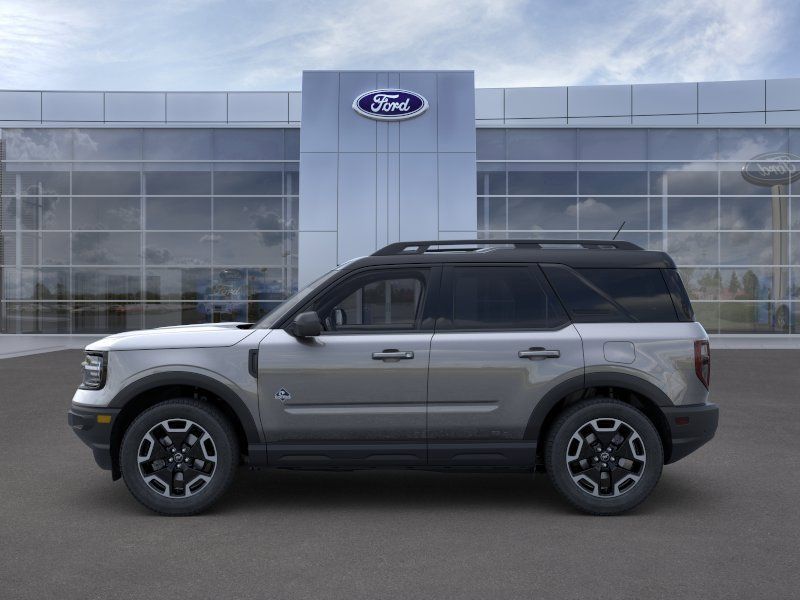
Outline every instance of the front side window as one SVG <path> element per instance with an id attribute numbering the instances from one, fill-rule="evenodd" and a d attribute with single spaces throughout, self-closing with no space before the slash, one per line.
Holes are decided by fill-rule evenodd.
<path id="1" fill-rule="evenodd" d="M 482 267 L 453 267 L 451 274 L 449 308 L 443 322 L 446 328 L 463 330 L 534 329 L 552 329 L 567 323 L 566 315 L 557 300 L 540 282 L 531 268 L 527 266 L 486 266 Z"/>
<path id="2" fill-rule="evenodd" d="M 341 285 L 330 294 L 315 304 L 315 309 L 318 313 L 326 331 L 354 332 L 388 330 L 413 330 L 418 326 L 425 287 L 425 274 L 405 271 L 401 273 L 369 274 L 352 278 Z"/>

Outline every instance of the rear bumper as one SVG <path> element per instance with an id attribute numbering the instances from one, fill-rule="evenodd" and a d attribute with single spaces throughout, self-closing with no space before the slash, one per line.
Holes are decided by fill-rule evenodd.
<path id="1" fill-rule="evenodd" d="M 73 404 L 68 413 L 68 423 L 76 434 L 92 451 L 96 462 L 103 469 L 112 470 L 112 459 L 110 449 L 111 434 L 114 423 L 120 411 L 119 409 L 100 408 L 77 406 Z M 106 423 L 97 421 L 100 415 L 110 417 L 110 421 Z"/>
<path id="2" fill-rule="evenodd" d="M 717 430 L 719 414 L 719 408 L 715 403 L 689 406 L 667 407 L 662 408 L 670 429 L 671 441 L 671 450 L 665 463 L 673 463 L 683 458 L 696 450 L 713 438 Z"/>

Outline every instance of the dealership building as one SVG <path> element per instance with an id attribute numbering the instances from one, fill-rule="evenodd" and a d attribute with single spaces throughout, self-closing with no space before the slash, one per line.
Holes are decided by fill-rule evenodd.
<path id="1" fill-rule="evenodd" d="M 336 265 L 398 240 L 500 238 L 611 239 L 615 234 L 644 248 L 668 251 L 678 265 L 699 319 L 710 333 L 793 339 L 800 334 L 800 179 L 800 79 L 631 85 L 475 89 L 472 71 L 306 71 L 300 91 L 206 92 L 0 91 L 0 334 L 97 334 L 134 329 L 225 320 L 254 321 L 300 287 Z"/>

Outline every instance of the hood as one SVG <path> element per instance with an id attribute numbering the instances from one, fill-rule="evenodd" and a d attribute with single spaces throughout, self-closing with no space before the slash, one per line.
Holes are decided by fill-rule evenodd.
<path id="1" fill-rule="evenodd" d="M 192 348 L 210 348 L 231 346 L 239 342 L 257 330 L 238 328 L 248 323 L 225 322 L 227 323 L 176 326 L 125 332 L 112 335 L 101 339 L 87 346 L 85 350 L 104 351 Z"/>

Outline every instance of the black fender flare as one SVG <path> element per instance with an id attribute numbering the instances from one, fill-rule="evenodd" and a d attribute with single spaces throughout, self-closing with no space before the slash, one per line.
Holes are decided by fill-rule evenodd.
<path id="1" fill-rule="evenodd" d="M 209 376 L 197 373 L 178 371 L 152 374 L 135 381 L 121 390 L 109 403 L 109 407 L 122 409 L 132 399 L 150 390 L 167 386 L 189 386 L 205 389 L 217 396 L 232 410 L 238 419 L 245 434 L 248 444 L 255 444 L 262 443 L 261 433 L 251 412 L 242 398 L 227 386 Z"/>
<path id="2" fill-rule="evenodd" d="M 523 437 L 523 439 L 537 441 L 540 435 L 542 426 L 548 415 L 561 399 L 571 394 L 585 389 L 597 387 L 618 387 L 628 389 L 647 399 L 660 407 L 670 407 L 674 405 L 667 395 L 655 385 L 637 376 L 624 373 L 606 373 L 600 372 L 587 374 L 568 379 L 557 385 L 544 395 L 534 408 L 529 418 Z"/>

